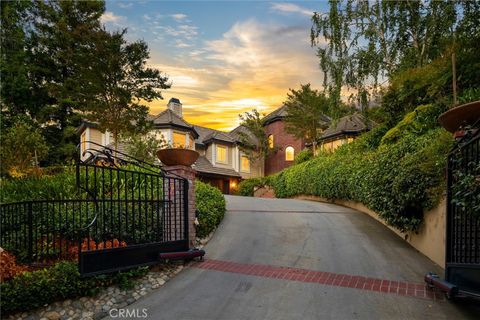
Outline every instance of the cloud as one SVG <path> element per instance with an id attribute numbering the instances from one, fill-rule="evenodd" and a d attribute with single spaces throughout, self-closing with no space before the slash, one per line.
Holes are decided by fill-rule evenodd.
<path id="1" fill-rule="evenodd" d="M 121 2 L 119 1 L 115 3 L 119 6 L 117 7 L 119 7 L 124 9 L 129 8 L 133 6 L 133 3 L 129 2 L 128 3 L 126 2 Z"/>
<path id="2" fill-rule="evenodd" d="M 171 36 L 176 37 L 182 37 L 186 39 L 192 39 L 196 36 L 198 35 L 198 27 L 190 25 L 181 25 L 176 27 L 170 26 L 165 26 L 157 25 L 159 26 L 155 26 L 155 28 L 163 30 L 165 33 Z"/>
<path id="3" fill-rule="evenodd" d="M 279 107 L 285 99 L 289 88 L 297 88 L 302 84 L 310 82 L 314 88 L 322 88 L 322 74 L 318 66 L 318 59 L 309 41 L 309 30 L 307 26 L 290 26 L 261 22 L 253 19 L 236 23 L 219 38 L 204 43 L 173 57 L 156 57 L 165 63 L 155 65 L 161 70 L 168 73 L 173 84 L 171 89 L 164 91 L 165 101 L 157 101 L 150 105 L 152 112 L 157 113 L 163 110 L 169 98 L 178 97 L 184 105 L 184 114 L 187 121 L 201 125 L 208 125 L 216 129 L 229 130 L 239 124 L 239 114 L 256 108 L 262 113 L 268 113 Z M 177 28 L 174 33 L 183 29 Z"/>
<path id="4" fill-rule="evenodd" d="M 171 17 L 178 22 L 180 22 L 184 20 L 188 17 L 186 14 L 179 13 L 175 13 L 177 14 L 173 14 L 169 16 Z"/>
<path id="5" fill-rule="evenodd" d="M 313 11 L 297 5 L 296 4 L 288 3 L 273 3 L 271 7 L 272 10 L 277 11 L 284 13 L 298 13 L 309 17 L 313 16 Z"/>
<path id="6" fill-rule="evenodd" d="M 115 23 L 120 21 L 124 19 L 126 17 L 115 15 L 113 12 L 107 11 L 101 16 L 101 21 L 102 23 L 106 23 L 110 22 Z"/>

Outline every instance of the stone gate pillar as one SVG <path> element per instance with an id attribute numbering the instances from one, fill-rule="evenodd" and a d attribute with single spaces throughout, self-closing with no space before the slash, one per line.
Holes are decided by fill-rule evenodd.
<path id="1" fill-rule="evenodd" d="M 188 182 L 188 220 L 189 232 L 188 239 L 189 247 L 192 248 L 195 246 L 196 235 L 195 224 L 196 201 L 195 194 L 195 184 L 196 170 L 188 166 L 178 165 L 173 166 L 164 166 L 163 169 L 167 172 L 186 179 Z"/>

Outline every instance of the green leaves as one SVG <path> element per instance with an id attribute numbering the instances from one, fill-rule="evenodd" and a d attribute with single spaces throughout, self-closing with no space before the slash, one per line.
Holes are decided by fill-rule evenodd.
<path id="1" fill-rule="evenodd" d="M 402 231 L 417 229 L 422 221 L 424 211 L 430 209 L 436 205 L 442 196 L 445 185 L 446 156 L 452 144 L 452 139 L 450 134 L 432 123 L 431 112 L 435 113 L 436 106 L 424 106 L 417 108 L 415 116 L 409 115 L 400 124 L 389 131 L 388 143 L 385 135 L 383 145 L 378 145 L 386 127 L 380 127 L 363 135 L 352 143 L 342 146 L 333 153 L 322 153 L 311 160 L 293 166 L 271 177 L 268 182 L 273 186 L 277 197 L 290 197 L 303 194 L 314 195 L 330 199 L 342 199 L 360 202 L 376 212 L 390 225 Z M 465 183 L 472 182 L 470 177 Z M 391 135 L 395 131 L 395 140 Z"/>
<path id="2" fill-rule="evenodd" d="M 226 205 L 224 197 L 220 190 L 207 184 L 197 181 L 195 183 L 196 206 L 198 213 L 198 218 L 199 224 L 196 230 L 198 238 L 203 238 L 209 235 L 221 222 L 226 212 Z"/>

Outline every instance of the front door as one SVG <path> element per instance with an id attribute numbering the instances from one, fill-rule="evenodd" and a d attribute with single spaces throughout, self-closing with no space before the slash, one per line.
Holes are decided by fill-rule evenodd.
<path id="1" fill-rule="evenodd" d="M 222 191 L 223 189 L 223 194 L 229 194 L 230 188 L 230 184 L 229 180 L 223 180 L 223 186 Z"/>

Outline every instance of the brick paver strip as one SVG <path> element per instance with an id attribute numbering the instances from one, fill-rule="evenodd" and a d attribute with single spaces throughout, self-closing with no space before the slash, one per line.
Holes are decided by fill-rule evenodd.
<path id="1" fill-rule="evenodd" d="M 304 269 L 269 265 L 249 264 L 228 261 L 214 260 L 207 259 L 191 265 L 196 268 L 225 272 L 243 274 L 290 281 L 296 281 L 312 283 L 356 289 L 417 298 L 421 299 L 436 300 L 444 300 L 444 296 L 442 292 L 428 290 L 424 283 L 417 283 L 374 278 L 361 276 L 319 271 Z"/>

